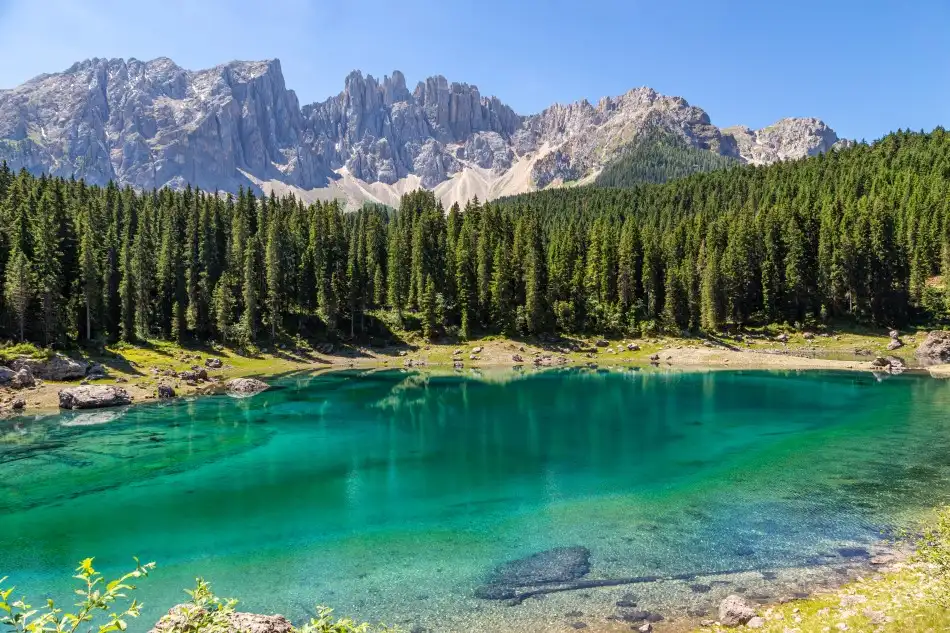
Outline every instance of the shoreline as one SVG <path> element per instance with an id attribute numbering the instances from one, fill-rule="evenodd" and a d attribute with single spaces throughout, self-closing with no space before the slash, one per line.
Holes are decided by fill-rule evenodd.
<path id="1" fill-rule="evenodd" d="M 581 368 L 593 365 L 607 369 L 645 369 L 649 371 L 680 372 L 760 370 L 777 371 L 841 371 L 864 372 L 873 370 L 869 358 L 840 359 L 802 356 L 807 350 L 776 345 L 764 350 L 741 350 L 707 346 L 695 339 L 638 340 L 641 350 L 627 351 L 628 341 L 608 341 L 606 346 L 589 345 L 577 350 L 560 350 L 557 345 L 534 345 L 518 341 L 492 339 L 458 344 L 422 344 L 415 347 L 345 348 L 334 354 L 280 350 L 249 359 L 224 350 L 126 348 L 121 359 L 136 372 L 132 374 L 116 371 L 114 376 L 90 384 L 115 384 L 115 377 L 131 376 L 121 386 L 138 395 L 132 404 L 157 403 L 154 390 L 159 383 L 175 382 L 179 398 L 220 392 L 227 379 L 254 376 L 269 380 L 296 373 L 321 373 L 325 371 L 404 369 L 456 371 L 455 359 L 460 359 L 463 369 L 505 370 L 518 365 L 530 369 L 541 358 L 540 368 Z M 867 545 L 867 556 L 817 565 L 696 575 L 688 579 L 670 578 L 653 583 L 595 590 L 583 617 L 568 617 L 577 608 L 566 608 L 552 621 L 549 617 L 538 630 L 570 632 L 580 620 L 591 633 L 637 630 L 649 622 L 624 619 L 618 604 L 630 590 L 646 598 L 640 603 L 666 618 L 650 626 L 658 633 L 683 633 L 687 631 L 717 631 L 717 609 L 726 589 L 738 591 L 771 625 L 797 616 L 790 611 L 816 601 L 836 601 L 869 579 L 882 584 L 905 576 L 907 553 L 896 550 L 884 539 Z M 187 369 L 212 357 L 222 359 L 224 368 L 208 371 L 220 381 L 191 386 L 161 374 L 164 369 Z M 521 614 L 501 607 L 497 615 L 499 630 L 526 630 L 517 627 L 534 618 L 544 618 L 545 609 L 532 598 L 520 605 Z M 30 400 L 55 397 L 60 388 L 78 383 L 46 383 L 28 392 Z M 541 596 L 549 606 L 571 603 L 570 592 Z M 950 365 L 942 365 L 928 371 L 934 377 L 950 376 Z M 30 408 L 25 415 L 58 413 L 58 407 Z M 714 591 L 697 592 L 691 585 L 712 586 Z M 705 610 L 701 615 L 695 607 L 701 601 Z M 114 358 L 109 370 L 122 365 Z M 658 362 L 650 363 L 650 357 L 659 354 Z"/>
<path id="2" fill-rule="evenodd" d="M 158 400 L 158 385 L 172 386 L 177 397 L 219 394 L 227 380 L 252 376 L 266 382 L 290 373 L 331 371 L 349 369 L 498 369 L 520 367 L 544 368 L 567 367 L 636 368 L 689 371 L 757 370 L 788 371 L 832 370 L 862 372 L 882 371 L 871 364 L 874 357 L 894 354 L 885 350 L 888 338 L 854 335 L 853 339 L 834 346 L 816 344 L 808 340 L 780 343 L 765 339 L 754 348 L 746 337 L 746 346 L 695 338 L 595 339 L 566 338 L 557 343 L 532 343 L 509 339 L 490 338 L 462 343 L 422 343 L 378 348 L 355 346 L 338 350 L 278 349 L 248 357 L 227 349 L 191 349 L 164 343 L 116 348 L 110 356 L 92 356 L 88 360 L 104 364 L 109 374 L 88 384 L 116 384 L 131 394 L 133 406 Z M 36 387 L 19 390 L 0 388 L 0 418 L 21 415 L 59 413 L 58 394 L 62 388 L 80 385 L 80 381 L 60 382 L 40 381 Z M 207 368 L 210 380 L 191 385 L 176 374 L 201 366 L 211 357 L 223 361 L 220 369 Z M 935 378 L 950 378 L 950 365 L 938 365 L 924 369 Z M 21 412 L 10 410 L 14 397 L 24 398 L 27 406 Z M 910 365 L 908 371 L 925 371 Z M 909 359 L 906 347 L 902 358 Z"/>

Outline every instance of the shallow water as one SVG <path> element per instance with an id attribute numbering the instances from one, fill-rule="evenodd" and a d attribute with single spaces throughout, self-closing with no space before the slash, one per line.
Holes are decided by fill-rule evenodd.
<path id="1" fill-rule="evenodd" d="M 220 595 L 239 597 L 245 610 L 283 613 L 299 621 L 323 603 L 353 617 L 439 631 L 518 629 L 569 630 L 574 621 L 601 621 L 632 590 L 641 608 L 676 616 L 684 601 L 712 601 L 719 594 L 684 582 L 567 592 L 513 606 L 472 595 L 498 564 L 556 547 L 581 545 L 591 550 L 591 579 L 746 571 L 757 580 L 783 569 L 828 568 L 848 561 L 925 510 L 950 499 L 950 383 L 919 376 L 898 376 L 879 381 L 869 374 L 821 372 L 721 372 L 697 373 L 562 371 L 435 375 L 392 371 L 344 372 L 285 379 L 273 390 L 242 400 L 219 396 L 105 412 L 72 414 L 0 425 L 0 570 L 28 594 L 66 596 L 70 572 L 78 560 L 92 555 L 107 574 L 129 567 L 133 555 L 160 565 L 139 587 L 147 611 L 129 629 L 144 632 L 202 574 Z"/>

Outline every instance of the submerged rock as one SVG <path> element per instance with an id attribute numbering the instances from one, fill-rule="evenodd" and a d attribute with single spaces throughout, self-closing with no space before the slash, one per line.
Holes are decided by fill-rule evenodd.
<path id="1" fill-rule="evenodd" d="M 729 627 L 733 627 L 745 624 L 756 616 L 756 612 L 742 597 L 735 595 L 730 595 L 720 603 L 719 612 L 719 620 L 723 626 Z"/>
<path id="2" fill-rule="evenodd" d="M 33 375 L 44 380 L 58 381 L 77 380 L 84 378 L 89 364 L 83 361 L 78 361 L 61 354 L 56 354 L 48 359 L 20 358 L 13 361 L 12 368 L 17 371 L 25 367 L 29 368 Z"/>
<path id="3" fill-rule="evenodd" d="M 230 395 L 241 396 L 249 396 L 254 395 L 268 389 L 268 385 L 262 381 L 251 378 L 235 378 L 227 383 L 227 390 Z"/>
<path id="4" fill-rule="evenodd" d="M 65 409 L 80 409 L 97 408 L 130 404 L 132 400 L 127 391 L 114 385 L 88 385 L 62 389 L 59 393 L 59 407 Z"/>
<path id="5" fill-rule="evenodd" d="M 518 588 L 564 583 L 569 583 L 585 576 L 590 570 L 590 552 L 585 546 L 553 548 L 527 557 L 502 564 L 493 571 L 486 584 L 477 588 L 474 593 L 475 597 L 488 600 L 502 600 L 516 598 Z"/>
<path id="6" fill-rule="evenodd" d="M 494 585 L 521 586 L 574 581 L 590 572 L 590 552 L 586 547 L 576 546 L 574 547 L 559 547 L 506 563 L 498 567 L 489 578 L 489 583 Z"/>

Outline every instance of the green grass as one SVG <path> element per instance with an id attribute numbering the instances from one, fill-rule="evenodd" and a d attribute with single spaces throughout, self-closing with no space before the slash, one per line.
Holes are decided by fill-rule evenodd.
<path id="1" fill-rule="evenodd" d="M 783 633 L 796 630 L 801 633 L 845 630 L 858 633 L 901 632 L 925 633 L 950 631 L 950 506 L 939 511 L 933 525 L 917 543 L 917 553 L 906 562 L 895 565 L 893 571 L 876 574 L 869 578 L 860 578 L 835 592 L 760 610 L 759 614 L 766 622 L 758 630 L 767 633 Z M 719 632 L 730 630 L 716 624 L 698 630 Z"/>
<path id="2" fill-rule="evenodd" d="M 0 362 L 10 362 L 19 357 L 25 357 L 41 359 L 47 358 L 53 354 L 51 350 L 45 349 L 24 341 L 23 343 L 8 343 L 0 344 Z"/>

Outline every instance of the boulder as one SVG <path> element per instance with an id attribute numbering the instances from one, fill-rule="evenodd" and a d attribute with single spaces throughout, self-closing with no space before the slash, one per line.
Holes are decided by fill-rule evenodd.
<path id="1" fill-rule="evenodd" d="M 489 578 L 489 584 L 516 587 L 552 583 L 569 582 L 585 576 L 590 570 L 590 551 L 581 545 L 572 547 L 558 547 L 505 563 L 496 568 Z"/>
<path id="2" fill-rule="evenodd" d="M 483 348 L 481 346 L 477 346 L 472 348 L 472 354 L 478 354 L 482 352 Z"/>
<path id="3" fill-rule="evenodd" d="M 128 392 L 121 388 L 113 385 L 90 385 L 86 386 L 70 387 L 59 391 L 59 406 L 63 409 L 85 409 L 124 405 L 130 404 L 132 400 Z"/>
<path id="4" fill-rule="evenodd" d="M 464 365 L 462 361 L 458 360 L 454 360 L 453 365 L 454 369 L 463 369 Z"/>
<path id="5" fill-rule="evenodd" d="M 628 351 L 639 351 L 640 349 L 639 345 L 638 345 L 634 343 L 628 343 L 626 347 Z"/>
<path id="6" fill-rule="evenodd" d="M 648 358 L 653 362 L 657 362 L 661 359 L 660 358 L 659 354 L 653 354 Z"/>
<path id="7" fill-rule="evenodd" d="M 14 410 L 21 410 L 25 409 L 26 405 L 26 401 L 21 397 L 16 397 L 12 402 L 10 407 Z"/>
<path id="8" fill-rule="evenodd" d="M 814 333 L 810 332 L 804 332 L 802 337 L 806 340 L 813 340 L 815 337 Z"/>
<path id="9" fill-rule="evenodd" d="M 29 367 L 25 366 L 17 371 L 10 383 L 13 388 L 17 389 L 30 388 L 35 386 L 35 379 Z"/>
<path id="10" fill-rule="evenodd" d="M 898 330 L 890 330 L 889 333 L 889 337 L 892 339 L 896 339 L 900 336 Z"/>
<path id="11" fill-rule="evenodd" d="M 729 595 L 720 603 L 719 612 L 719 620 L 722 625 L 728 627 L 734 627 L 748 623 L 752 618 L 756 617 L 756 612 L 743 598 L 737 595 Z"/>
<path id="12" fill-rule="evenodd" d="M 165 385 L 159 385 L 157 389 L 157 397 L 160 399 L 168 399 L 173 398 L 177 395 L 174 390 L 171 386 Z"/>
<path id="13" fill-rule="evenodd" d="M 227 384 L 228 393 L 232 395 L 247 396 L 254 395 L 268 389 L 268 385 L 262 381 L 251 378 L 238 378 L 230 380 Z"/>
<path id="14" fill-rule="evenodd" d="M 512 361 L 515 363 L 523 363 L 523 357 L 518 354 L 514 354 L 512 357 Z"/>
<path id="15" fill-rule="evenodd" d="M 92 380 L 105 378 L 109 376 L 106 368 L 102 364 L 98 363 L 93 363 L 88 367 L 86 377 L 87 378 Z"/>
<path id="16" fill-rule="evenodd" d="M 871 363 L 871 367 L 884 368 L 890 368 L 890 362 L 886 358 L 882 357 L 876 357 Z"/>
<path id="17" fill-rule="evenodd" d="M 203 368 L 197 368 L 199 369 L 186 370 L 178 373 L 178 377 L 187 382 L 208 381 L 208 376 L 207 371 Z"/>
<path id="18" fill-rule="evenodd" d="M 595 346 L 598 347 L 608 347 L 609 345 L 609 341 L 603 339 L 599 339 L 595 341 Z"/>
<path id="19" fill-rule="evenodd" d="M 915 354 L 918 360 L 923 364 L 937 364 L 950 362 L 950 331 L 931 331 L 927 335 L 925 340 L 917 349 Z"/>
<path id="20" fill-rule="evenodd" d="M 788 334 L 784 333 L 782 333 L 775 337 L 775 341 L 782 343 L 787 343 L 789 339 L 789 338 Z"/>
<path id="21" fill-rule="evenodd" d="M 57 381 L 80 380 L 86 376 L 88 363 L 70 358 L 58 353 L 47 359 L 23 358 L 16 359 L 12 365 L 14 370 L 19 370 L 24 367 L 28 367 L 33 376 L 46 380 Z"/>
<path id="22" fill-rule="evenodd" d="M 17 372 L 9 368 L 4 366 L 0 366 L 0 386 L 6 385 L 12 381 L 16 375 Z"/>
<path id="23" fill-rule="evenodd" d="M 227 615 L 228 624 L 214 629 L 216 633 L 290 633 L 294 630 L 290 621 L 280 615 L 263 615 L 240 612 L 233 612 Z M 193 633 L 199 630 L 198 625 L 206 620 L 208 615 L 207 611 L 190 604 L 181 604 L 174 607 L 156 623 L 149 633 Z"/>
<path id="24" fill-rule="evenodd" d="M 885 358 L 888 362 L 891 368 L 897 368 L 904 369 L 906 366 L 904 362 L 901 358 L 894 356 L 886 356 Z"/>
<path id="25" fill-rule="evenodd" d="M 209 368 L 215 369 L 219 369 L 223 366 L 223 362 L 218 358 L 212 358 L 214 357 L 205 359 L 205 366 Z"/>
<path id="26" fill-rule="evenodd" d="M 904 345 L 902 341 L 897 338 L 893 338 L 889 343 L 886 349 L 889 351 L 893 351 L 900 348 Z"/>

